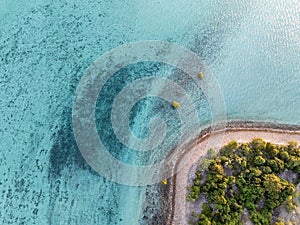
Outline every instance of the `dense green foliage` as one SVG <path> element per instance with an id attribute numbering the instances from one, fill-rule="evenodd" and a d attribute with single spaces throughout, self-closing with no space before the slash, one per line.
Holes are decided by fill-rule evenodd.
<path id="1" fill-rule="evenodd" d="M 292 141 L 286 146 L 281 146 L 266 142 L 259 138 L 255 138 L 252 142 L 248 143 L 238 144 L 235 140 L 229 143 L 220 150 L 217 156 L 212 149 L 208 151 L 208 159 L 202 160 L 206 166 L 200 166 L 193 182 L 193 186 L 189 188 L 188 201 L 197 201 L 200 194 L 206 195 L 207 203 L 202 204 L 202 211 L 198 218 L 198 225 L 238 225 L 242 224 L 241 218 L 243 209 L 247 209 L 249 213 L 249 217 L 254 224 L 262 225 L 277 224 L 285 224 L 280 221 L 276 221 L 273 216 L 274 210 L 283 204 L 286 204 L 288 210 L 292 210 L 296 207 L 294 201 L 296 183 L 300 182 L 299 178 L 290 182 L 280 177 L 279 174 L 285 170 L 289 170 L 299 174 L 300 172 L 300 150 L 297 143 Z"/>

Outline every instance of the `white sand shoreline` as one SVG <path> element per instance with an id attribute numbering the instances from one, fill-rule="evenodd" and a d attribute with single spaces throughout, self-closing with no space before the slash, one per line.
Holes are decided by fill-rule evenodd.
<path id="1" fill-rule="evenodd" d="M 171 212 L 169 216 L 168 224 L 177 225 L 183 225 L 187 224 L 187 215 L 192 212 L 187 212 L 187 207 L 186 196 L 188 183 L 189 177 L 189 171 L 192 166 L 199 162 L 199 159 L 204 156 L 209 148 L 213 148 L 218 149 L 226 144 L 231 140 L 235 140 L 239 142 L 248 142 L 258 136 L 266 141 L 278 144 L 286 144 L 289 140 L 294 140 L 300 143 L 300 130 L 288 130 L 285 126 L 283 129 L 277 128 L 271 128 L 263 126 L 261 128 L 257 127 L 249 127 L 245 126 L 238 126 L 235 129 L 234 126 L 228 127 L 224 130 L 220 130 L 212 133 L 209 132 L 198 138 L 190 149 L 186 149 L 182 157 L 178 160 L 176 165 L 180 170 L 171 180 Z M 189 158 L 187 164 L 185 158 Z M 212 140 L 217 140 L 220 142 L 215 142 Z"/>

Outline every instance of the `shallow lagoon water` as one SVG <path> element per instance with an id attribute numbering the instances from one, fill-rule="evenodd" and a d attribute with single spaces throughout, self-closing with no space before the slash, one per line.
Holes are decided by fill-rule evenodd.
<path id="1" fill-rule="evenodd" d="M 297 0 L 255 1 L 248 3 L 241 1 L 191 1 L 100 1 L 67 1 L 36 2 L 1 1 L 0 65 L 0 87 L 1 105 L 0 130 L 1 149 L 0 163 L 1 179 L 0 224 L 150 224 L 151 218 L 155 216 L 161 202 L 156 187 L 132 187 L 115 184 L 97 175 L 85 162 L 79 153 L 73 135 L 71 124 L 71 110 L 74 93 L 79 80 L 91 63 L 108 50 L 128 42 L 153 39 L 173 42 L 193 50 L 204 59 L 213 75 L 217 78 L 223 92 L 229 119 L 247 119 L 296 124 L 300 123 L 297 108 L 300 102 L 300 63 L 300 4 Z M 148 122 L 150 116 L 156 113 L 155 108 L 158 103 L 145 107 L 149 103 L 145 102 L 138 105 L 132 119 L 132 130 L 142 136 L 146 131 L 142 125 Z M 145 66 L 140 68 L 139 76 L 155 73 L 159 76 L 173 77 L 170 70 L 155 66 Z M 123 150 L 118 157 L 136 164 L 134 156 Z M 199 109 L 205 117 L 207 109 L 204 102 Z"/>

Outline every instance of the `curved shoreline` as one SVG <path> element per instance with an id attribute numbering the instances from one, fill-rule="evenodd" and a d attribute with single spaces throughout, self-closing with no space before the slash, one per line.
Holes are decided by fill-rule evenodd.
<path id="1" fill-rule="evenodd" d="M 205 129 L 193 140 L 185 148 L 183 153 L 177 160 L 174 168 L 174 172 L 178 168 L 185 157 L 191 157 L 189 163 L 184 165 L 181 170 L 170 179 L 170 191 L 169 195 L 170 203 L 170 211 L 167 223 L 169 225 L 180 225 L 187 224 L 186 219 L 186 202 L 185 198 L 186 194 L 186 187 L 188 184 L 188 174 L 189 170 L 194 164 L 198 162 L 201 157 L 205 155 L 207 148 L 215 147 L 217 146 L 205 146 L 209 140 L 219 136 L 223 136 L 222 142 L 216 147 L 221 147 L 233 139 L 239 142 L 246 142 L 250 141 L 255 137 L 260 137 L 267 141 L 279 144 L 285 144 L 290 140 L 294 140 L 300 143 L 300 125 L 278 124 L 265 122 L 243 121 L 233 121 L 226 123 L 219 123 L 221 124 L 213 129 L 209 127 Z M 206 147 L 200 151 L 195 148 Z"/>

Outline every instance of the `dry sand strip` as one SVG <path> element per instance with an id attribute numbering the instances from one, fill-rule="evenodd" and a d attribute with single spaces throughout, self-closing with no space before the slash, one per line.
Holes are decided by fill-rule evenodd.
<path id="1" fill-rule="evenodd" d="M 235 140 L 239 142 L 248 142 L 257 136 L 268 142 L 271 142 L 275 144 L 286 144 L 289 140 L 294 140 L 300 143 L 300 131 L 299 127 L 291 126 L 289 130 L 289 125 L 282 125 L 259 123 L 250 123 L 250 124 L 239 122 L 232 122 L 225 129 L 213 132 L 208 132 L 199 137 L 189 145 L 190 147 L 186 148 L 177 163 L 175 167 L 180 168 L 178 173 L 172 177 L 171 182 L 172 189 L 170 195 L 171 195 L 170 204 L 170 213 L 167 225 L 183 225 L 187 224 L 187 216 L 192 212 L 187 212 L 187 205 L 186 198 L 188 182 L 191 178 L 188 177 L 190 168 L 197 163 L 198 163 L 200 158 L 204 156 L 209 148 L 213 148 L 218 149 L 226 144 L 231 140 Z M 259 128 L 260 124 L 262 128 Z"/>

